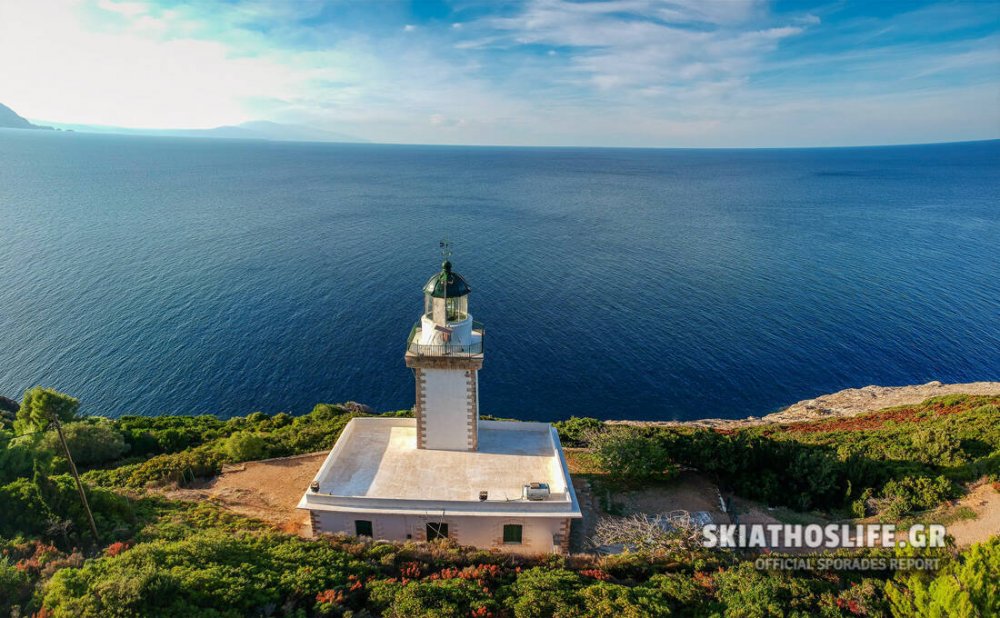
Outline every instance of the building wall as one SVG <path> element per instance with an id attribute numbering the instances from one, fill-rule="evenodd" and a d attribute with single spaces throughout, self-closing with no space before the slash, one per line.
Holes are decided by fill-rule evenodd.
<path id="1" fill-rule="evenodd" d="M 400 541 L 410 539 L 418 541 L 426 541 L 426 524 L 430 522 L 443 522 L 448 524 L 449 537 L 461 545 L 470 545 L 486 549 L 494 548 L 514 553 L 564 553 L 568 552 L 570 520 L 558 518 L 466 517 L 394 515 L 310 511 L 314 534 L 337 533 L 355 534 L 355 520 L 372 521 L 375 538 Z M 503 528 L 504 524 L 520 524 L 522 528 L 522 544 L 503 544 Z"/>
<path id="2" fill-rule="evenodd" d="M 421 369 L 420 376 L 422 383 L 418 381 L 418 388 L 422 390 L 421 412 L 423 423 L 423 448 L 447 450 L 474 450 L 476 446 L 476 422 L 478 418 L 478 398 L 475 391 L 477 374 L 476 370 L 448 369 Z"/>

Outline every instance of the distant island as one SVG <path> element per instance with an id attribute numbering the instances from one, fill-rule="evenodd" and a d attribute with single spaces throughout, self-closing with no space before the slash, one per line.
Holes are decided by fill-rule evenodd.
<path id="1" fill-rule="evenodd" d="M 368 142 L 362 138 L 302 125 L 277 123 L 268 121 L 251 121 L 235 125 L 228 125 L 205 129 L 163 129 L 131 128 L 103 125 L 53 123 L 56 128 L 86 133 L 134 135 L 165 137 L 182 137 L 282 141 L 315 142 L 360 143 Z"/>
<path id="2" fill-rule="evenodd" d="M 52 130 L 54 127 L 35 125 L 30 122 L 5 105 L 0 102 L 0 128 L 31 129 Z"/>
<path id="3" fill-rule="evenodd" d="M 297 141 L 363 143 L 369 141 L 355 136 L 297 124 L 285 124 L 267 121 L 250 121 L 235 125 L 228 125 L 205 129 L 155 129 L 131 128 L 103 125 L 51 123 L 55 126 L 44 126 L 33 124 L 10 108 L 0 103 L 0 128 L 60 130 L 64 131 L 107 134 L 139 135 L 167 137 L 189 137 L 283 141 Z"/>

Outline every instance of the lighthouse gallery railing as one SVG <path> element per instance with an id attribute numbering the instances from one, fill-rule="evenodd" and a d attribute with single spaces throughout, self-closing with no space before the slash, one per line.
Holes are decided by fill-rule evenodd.
<path id="1" fill-rule="evenodd" d="M 485 335 L 485 329 L 482 323 L 473 320 L 472 331 L 480 336 L 478 341 L 465 345 L 457 343 L 433 344 L 421 344 L 416 340 L 417 334 L 421 329 L 420 321 L 414 324 L 407 341 L 407 352 L 421 356 L 473 356 L 483 354 Z"/>

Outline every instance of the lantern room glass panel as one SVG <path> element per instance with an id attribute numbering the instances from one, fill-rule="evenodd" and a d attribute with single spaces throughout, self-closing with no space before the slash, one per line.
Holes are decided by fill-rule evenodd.
<path id="1" fill-rule="evenodd" d="M 459 296 L 461 297 L 450 298 L 446 299 L 446 306 L 447 318 L 449 322 L 457 322 L 466 319 L 468 306 L 468 296 Z"/>

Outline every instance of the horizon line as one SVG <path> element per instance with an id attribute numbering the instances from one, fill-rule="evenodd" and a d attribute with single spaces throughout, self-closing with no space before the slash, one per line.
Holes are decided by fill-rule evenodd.
<path id="1" fill-rule="evenodd" d="M 143 131 L 158 132 L 183 131 L 208 131 L 218 128 L 240 125 L 223 125 L 206 129 L 168 128 L 135 128 L 110 125 L 76 125 L 122 130 L 126 132 L 104 131 L 88 131 L 84 129 L 62 129 L 50 125 L 74 125 L 69 123 L 27 118 L 30 123 L 50 123 L 39 127 L 53 129 L 51 133 L 66 133 L 137 138 L 165 138 L 212 141 L 350 145 L 367 146 L 401 146 L 471 148 L 552 149 L 658 150 L 803 150 L 865 148 L 876 148 L 970 144 L 1000 141 L 1000 136 L 984 138 L 945 140 L 940 141 L 791 146 L 636 146 L 548 144 L 542 145 L 512 144 L 479 144 L 365 141 L 312 140 L 182 135 L 159 135 L 142 133 Z M 34 129 L 6 128 L 1 129 L 32 131 Z"/>

